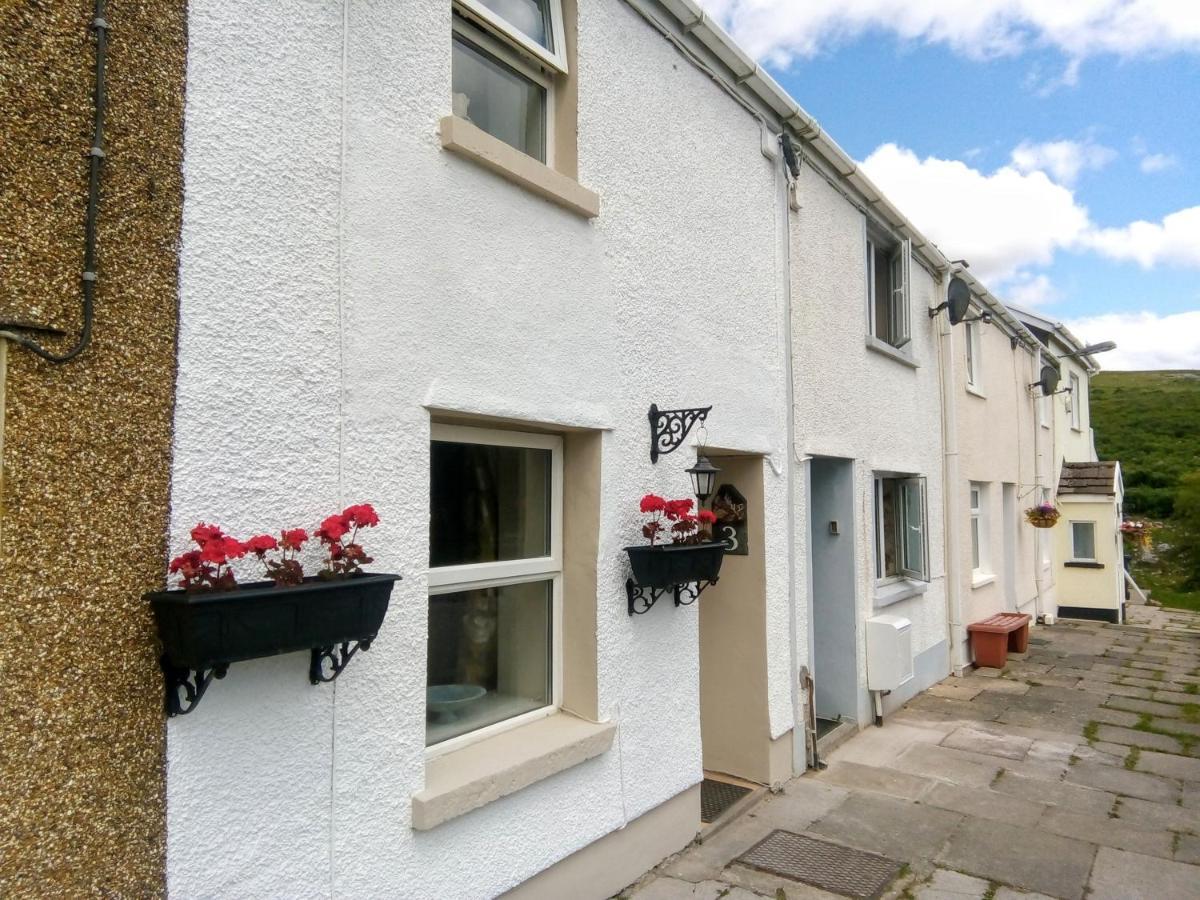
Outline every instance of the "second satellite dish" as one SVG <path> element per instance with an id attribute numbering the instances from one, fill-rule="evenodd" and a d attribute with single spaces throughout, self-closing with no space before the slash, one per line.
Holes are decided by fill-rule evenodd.
<path id="1" fill-rule="evenodd" d="M 1048 396 L 1054 393 L 1057 388 L 1060 378 L 1060 373 L 1052 366 L 1046 365 L 1041 368 L 1041 374 L 1039 382 L 1043 396 Z"/>

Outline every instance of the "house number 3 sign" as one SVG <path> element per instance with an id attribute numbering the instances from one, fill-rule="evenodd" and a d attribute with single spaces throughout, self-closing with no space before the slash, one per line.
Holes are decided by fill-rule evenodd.
<path id="1" fill-rule="evenodd" d="M 712 510 L 717 518 L 713 533 L 714 540 L 723 540 L 726 544 L 726 555 L 748 555 L 747 538 L 747 503 L 745 497 L 731 484 L 726 483 L 719 487 L 712 502 Z"/>

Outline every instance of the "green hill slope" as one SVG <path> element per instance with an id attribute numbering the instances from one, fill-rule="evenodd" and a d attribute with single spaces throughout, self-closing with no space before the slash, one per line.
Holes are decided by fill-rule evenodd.
<path id="1" fill-rule="evenodd" d="M 1200 372 L 1181 370 L 1148 372 L 1100 372 L 1091 381 L 1091 423 L 1094 429 L 1097 453 L 1103 459 L 1117 459 L 1121 461 L 1126 489 L 1126 508 L 1129 514 L 1167 519 L 1171 514 L 1176 486 L 1181 475 L 1200 469 Z"/>

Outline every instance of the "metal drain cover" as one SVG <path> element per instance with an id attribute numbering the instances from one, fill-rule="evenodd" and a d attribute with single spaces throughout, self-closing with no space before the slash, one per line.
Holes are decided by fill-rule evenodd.
<path id="1" fill-rule="evenodd" d="M 724 812 L 750 792 L 749 788 L 742 786 L 712 779 L 704 778 L 701 785 L 701 821 L 706 824 L 714 821 Z"/>
<path id="2" fill-rule="evenodd" d="M 792 832 L 775 830 L 734 862 L 853 898 L 877 898 L 902 867 L 899 862 L 872 853 L 864 852 Z"/>

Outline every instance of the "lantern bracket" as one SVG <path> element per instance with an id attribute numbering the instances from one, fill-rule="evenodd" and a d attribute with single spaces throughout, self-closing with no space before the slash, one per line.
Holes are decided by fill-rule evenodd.
<path id="1" fill-rule="evenodd" d="M 661 410 L 653 403 L 649 411 L 649 418 L 651 429 L 651 443 L 650 456 L 652 464 L 656 463 L 660 455 L 671 453 L 680 446 L 697 422 L 704 422 L 712 407 L 693 408 L 670 410 Z"/>

